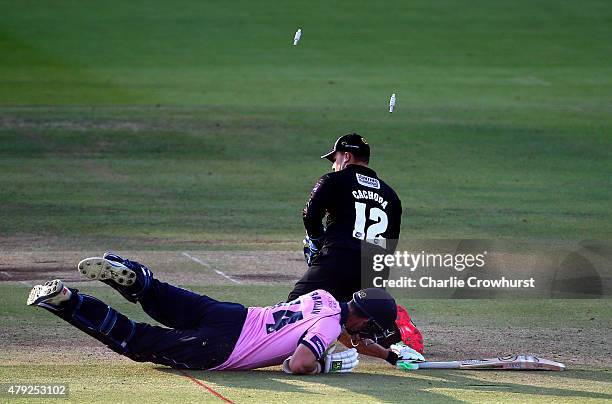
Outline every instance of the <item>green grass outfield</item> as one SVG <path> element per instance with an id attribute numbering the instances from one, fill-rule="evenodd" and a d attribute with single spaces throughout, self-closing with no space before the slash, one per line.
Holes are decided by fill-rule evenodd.
<path id="1" fill-rule="evenodd" d="M 228 399 L 237 402 L 297 402 L 302 401 L 343 402 L 370 401 L 387 402 L 509 401 L 553 400 L 557 402 L 612 400 L 612 384 L 610 380 L 610 368 L 587 363 L 569 365 L 566 372 L 450 371 L 430 371 L 400 372 L 381 361 L 366 360 L 354 374 L 295 378 L 285 375 L 276 368 L 247 372 L 212 372 L 190 371 L 186 374 L 211 388 Z M 70 401 L 87 402 L 132 402 L 136 401 L 159 402 L 221 402 L 182 372 L 163 367 L 121 360 L 111 351 L 100 350 L 108 356 L 92 355 L 91 338 L 41 309 L 24 306 L 27 288 L 0 286 L 7 308 L 0 316 L 0 324 L 12 337 L 1 356 L 0 377 L 4 382 L 69 383 Z M 492 328 L 525 327 L 537 338 L 539 330 L 562 329 L 570 324 L 585 332 L 592 330 L 606 332 L 612 325 L 609 313 L 612 308 L 612 300 L 541 300 L 516 302 L 509 300 L 485 301 L 490 310 L 482 311 L 483 300 L 403 300 L 417 319 L 422 319 L 428 324 L 481 329 L 483 339 Z M 215 296 L 221 295 L 248 305 L 276 301 L 286 293 L 287 286 L 263 286 L 240 289 L 232 286 L 201 287 L 196 285 L 193 289 Z M 135 319 L 142 320 L 147 318 L 138 307 L 124 301 L 109 287 L 82 287 L 82 290 L 102 298 Z M 28 348 L 37 345 L 55 347 L 45 350 L 47 354 L 40 357 L 37 366 L 27 362 Z M 431 335 L 426 344 L 437 346 L 439 336 Z M 457 340 L 456 345 L 472 342 Z M 584 349 L 576 345 L 576 353 Z"/>
<path id="2" fill-rule="evenodd" d="M 372 167 L 397 190 L 404 204 L 403 239 L 455 238 L 557 240 L 612 239 L 612 7 L 606 0 L 564 1 L 413 0 L 408 2 L 136 1 L 0 1 L 0 270 L 23 269 L 28 262 L 6 262 L 4 252 L 118 250 L 299 249 L 303 230 L 300 213 L 314 181 L 330 167 L 317 157 L 328 149 L 337 136 L 353 130 L 363 134 L 372 145 Z M 506 327 L 521 326 L 533 341 L 581 341 L 582 345 L 565 344 L 554 356 L 571 358 L 573 367 L 566 373 L 458 372 L 398 373 L 384 364 L 365 361 L 353 375 L 293 379 L 275 370 L 220 374 L 190 373 L 233 401 L 458 401 L 612 400 L 608 359 L 593 367 L 587 358 L 610 357 L 609 345 L 593 345 L 610 336 L 610 300 L 470 301 L 431 300 L 406 302 L 424 328 L 433 354 L 454 357 L 452 337 L 446 327 L 471 336 L 474 348 L 493 330 L 501 345 Z M 219 401 L 187 377 L 167 369 L 87 354 L 95 345 L 46 313 L 22 306 L 28 288 L 16 282 L 0 283 L 0 376 L 3 381 L 67 381 L 74 401 Z M 268 304 L 284 297 L 290 285 L 237 287 L 212 286 L 213 296 L 253 304 Z M 135 309 L 101 287 L 93 291 L 129 313 Z M 397 93 L 396 113 L 386 112 L 390 93 Z M 304 30 L 300 45 L 290 46 L 296 28 Z M 567 336 L 578 329 L 594 337 Z M 209 293 L 211 285 L 197 284 L 192 287 Z"/>
<path id="3" fill-rule="evenodd" d="M 300 212 L 311 186 L 330 166 L 318 159 L 339 135 L 354 130 L 363 134 L 373 146 L 372 166 L 397 190 L 405 205 L 403 236 L 415 238 L 534 238 L 557 239 L 611 238 L 612 160 L 612 7 L 605 1 L 490 2 L 450 1 L 372 2 L 368 1 L 287 3 L 279 2 L 106 2 L 26 1 L 0 3 L 0 195 L 2 235 L 27 240 L 35 249 L 55 241 L 79 248 L 86 243 L 151 248 L 219 242 L 297 241 L 303 233 Z M 399 97 L 396 112 L 389 115 L 386 104 L 392 91 Z M 296 27 L 303 27 L 303 38 L 298 47 L 290 46 Z"/>

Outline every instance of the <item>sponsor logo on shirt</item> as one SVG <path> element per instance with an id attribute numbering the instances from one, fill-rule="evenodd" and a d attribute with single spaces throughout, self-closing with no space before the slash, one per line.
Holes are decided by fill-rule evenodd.
<path id="1" fill-rule="evenodd" d="M 361 185 L 367 187 L 376 189 L 380 189 L 380 183 L 378 179 L 363 175 L 362 174 L 356 173 L 357 182 Z"/>
<path id="2" fill-rule="evenodd" d="M 319 359 L 320 358 L 325 350 L 325 346 L 323 342 L 319 337 L 315 335 L 309 339 L 313 346 L 316 350 L 318 354 Z"/>

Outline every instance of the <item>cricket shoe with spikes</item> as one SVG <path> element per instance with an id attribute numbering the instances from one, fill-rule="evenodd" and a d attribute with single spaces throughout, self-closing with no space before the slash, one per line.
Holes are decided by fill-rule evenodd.
<path id="1" fill-rule="evenodd" d="M 31 306 L 38 305 L 50 305 L 56 307 L 69 300 L 72 295 L 71 290 L 65 286 L 61 280 L 58 279 L 46 282 L 42 285 L 35 285 L 32 289 L 26 303 Z"/>
<path id="2" fill-rule="evenodd" d="M 153 277 L 151 271 L 145 266 L 135 261 L 126 260 L 115 254 L 111 253 L 106 253 L 103 258 L 97 257 L 87 258 L 78 263 L 78 269 L 81 274 L 91 280 L 99 280 L 115 289 L 130 302 L 136 303 L 141 296 L 148 290 L 152 282 Z"/>

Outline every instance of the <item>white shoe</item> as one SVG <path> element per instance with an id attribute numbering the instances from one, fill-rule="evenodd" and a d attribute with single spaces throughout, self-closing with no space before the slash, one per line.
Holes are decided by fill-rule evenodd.
<path id="1" fill-rule="evenodd" d="M 98 257 L 90 257 L 79 262 L 78 267 L 79 272 L 84 276 L 92 280 L 99 280 L 105 282 L 111 281 L 121 286 L 129 286 L 133 285 L 137 278 L 135 272 L 122 264 L 117 262 Z"/>
<path id="2" fill-rule="evenodd" d="M 72 292 L 65 286 L 61 280 L 58 279 L 46 282 L 44 285 L 35 285 L 31 291 L 27 300 L 27 305 L 37 305 L 40 303 L 44 303 L 56 306 L 60 305 L 61 303 L 69 300 L 71 296 Z"/>

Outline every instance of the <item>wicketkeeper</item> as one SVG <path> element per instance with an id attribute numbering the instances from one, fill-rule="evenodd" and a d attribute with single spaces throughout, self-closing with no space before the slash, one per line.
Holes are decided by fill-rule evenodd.
<path id="1" fill-rule="evenodd" d="M 361 288 L 373 286 L 371 279 L 375 276 L 387 276 L 389 272 L 374 274 L 371 267 L 364 266 L 373 263 L 369 257 L 375 254 L 392 254 L 395 250 L 400 232 L 402 209 L 401 201 L 394 190 L 378 176 L 376 172 L 369 167 L 370 147 L 364 138 L 356 133 L 350 133 L 337 139 L 331 151 L 320 157 L 332 162 L 332 172 L 324 175 L 319 179 L 312 190 L 307 204 L 303 212 L 303 220 L 307 236 L 304 242 L 304 251 L 308 269 L 288 296 L 288 301 L 314 289 L 324 289 L 340 300 L 349 300 L 353 293 Z"/>
<path id="2" fill-rule="evenodd" d="M 245 307 L 240 304 L 219 301 L 157 280 L 146 266 L 107 252 L 103 258 L 95 257 L 82 260 L 78 265 L 79 272 L 89 279 L 102 281 L 115 289 L 130 302 L 139 303 L 145 312 L 165 327 L 135 322 L 98 299 L 65 286 L 60 279 L 33 287 L 26 304 L 42 307 L 105 344 L 115 352 L 140 362 L 151 362 L 176 368 L 218 370 L 245 370 L 281 364 L 286 373 L 305 374 L 336 372 L 350 372 L 358 363 L 358 354 L 354 348 L 335 354 L 330 348 L 343 330 L 357 338 L 376 339 L 392 327 L 397 315 L 395 301 L 387 292 L 377 289 L 367 289 L 357 292 L 349 302 L 339 302 L 325 290 L 315 290 L 292 301 L 267 307 Z M 415 360 L 407 350 L 402 353 L 406 361 Z"/>
<path id="3" fill-rule="evenodd" d="M 362 267 L 371 263 L 371 254 L 389 254 L 395 251 L 400 232 L 402 209 L 401 201 L 394 190 L 369 167 L 370 147 L 364 138 L 355 132 L 338 138 L 329 152 L 320 158 L 331 161 L 333 172 L 324 175 L 315 184 L 303 213 L 303 220 L 307 235 L 304 241 L 304 252 L 308 269 L 289 294 L 288 301 L 316 289 L 328 290 L 336 299 L 347 300 L 362 287 L 362 282 L 369 282 L 372 267 Z M 347 346 L 355 346 L 360 353 L 385 359 L 395 366 L 400 357 L 391 346 L 401 342 L 421 353 L 424 349 L 422 335 L 413 323 L 408 313 L 402 306 L 397 306 L 398 318 L 389 333 L 375 343 L 366 341 L 358 342 L 344 332 L 340 340 Z"/>

